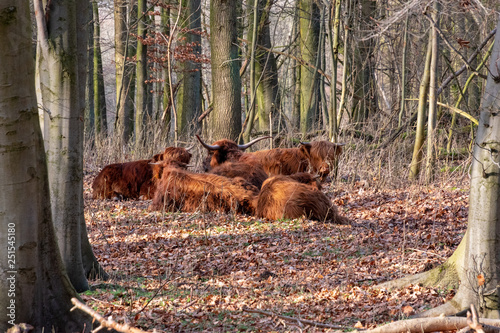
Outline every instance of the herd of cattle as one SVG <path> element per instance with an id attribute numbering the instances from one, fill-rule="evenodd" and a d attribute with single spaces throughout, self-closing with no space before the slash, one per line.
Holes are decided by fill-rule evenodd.
<path id="1" fill-rule="evenodd" d="M 104 167 L 93 182 L 93 198 L 152 199 L 150 209 L 163 211 L 204 212 L 217 211 L 242 213 L 270 219 L 291 219 L 303 216 L 314 220 L 344 224 L 348 222 L 347 218 L 340 215 L 331 201 L 321 190 L 321 182 L 328 176 L 335 161 L 342 152 L 342 145 L 324 141 L 301 143 L 300 148 L 280 148 L 250 152 L 244 151 L 258 141 L 269 137 L 260 137 L 244 145 L 226 139 L 217 141 L 211 145 L 206 144 L 198 135 L 198 140 L 208 151 L 208 155 L 203 162 L 204 173 L 197 173 L 187 170 L 192 155 L 188 148 L 168 147 L 163 153 L 155 155 L 152 159 L 121 163 L 111 164 Z"/>

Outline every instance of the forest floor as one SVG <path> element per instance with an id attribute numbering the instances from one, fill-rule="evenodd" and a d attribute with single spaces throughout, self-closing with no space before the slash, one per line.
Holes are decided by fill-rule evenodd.
<path id="1" fill-rule="evenodd" d="M 295 321 L 247 311 L 253 309 L 338 326 L 343 331 L 366 328 L 401 319 L 443 303 L 454 296 L 455 289 L 440 290 L 413 285 L 397 290 L 378 289 L 373 287 L 379 283 L 427 270 L 441 263 L 452 254 L 466 231 L 469 187 L 467 179 L 460 185 L 413 186 L 399 189 L 385 189 L 367 185 L 338 182 L 335 186 L 325 186 L 324 191 L 351 221 L 350 225 L 324 224 L 301 219 L 269 221 L 242 215 L 169 213 L 152 212 L 147 209 L 151 201 L 130 201 L 92 200 L 90 184 L 97 173 L 93 172 L 85 177 L 85 214 L 90 240 L 98 260 L 112 278 L 107 282 L 92 282 L 92 290 L 82 294 L 83 300 L 101 314 L 122 323 L 126 322 L 141 329 L 171 332 L 209 331 L 214 332 L 256 331 L 264 332 L 333 331 L 333 329 L 303 326 Z"/>

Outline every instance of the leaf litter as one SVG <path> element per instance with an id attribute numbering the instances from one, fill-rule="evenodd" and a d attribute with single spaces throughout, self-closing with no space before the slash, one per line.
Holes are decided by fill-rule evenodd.
<path id="1" fill-rule="evenodd" d="M 279 317 L 246 312 L 242 308 L 258 309 L 276 314 L 344 327 L 348 329 L 373 327 L 382 323 L 401 319 L 441 304 L 452 298 L 455 291 L 412 285 L 402 289 L 390 290 L 373 288 L 379 283 L 430 269 L 444 262 L 459 244 L 466 230 L 468 206 L 468 184 L 463 188 L 425 187 L 410 187 L 402 189 L 373 189 L 340 183 L 325 190 L 343 214 L 351 220 L 351 226 L 319 223 L 304 219 L 268 221 L 244 215 L 211 213 L 150 212 L 148 208 L 150 201 L 91 200 L 91 174 L 85 177 L 85 215 L 90 241 L 99 262 L 111 277 L 109 281 L 94 281 L 91 290 L 81 295 L 88 305 L 103 315 L 145 330 L 186 332 L 197 331 L 263 331 L 285 332 L 306 329 L 317 331 L 333 331 L 329 328 L 303 327 Z"/>

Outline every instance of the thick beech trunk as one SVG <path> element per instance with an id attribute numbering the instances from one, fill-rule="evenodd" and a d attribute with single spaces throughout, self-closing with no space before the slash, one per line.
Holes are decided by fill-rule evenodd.
<path id="1" fill-rule="evenodd" d="M 45 17 L 42 10 L 37 10 L 38 43 L 40 51 L 37 55 L 42 100 L 40 102 L 50 115 L 44 119 L 46 132 L 45 141 L 53 216 L 53 220 L 61 254 L 71 282 L 77 291 L 88 290 L 86 266 L 99 267 L 95 260 L 84 263 L 84 259 L 92 258 L 86 253 L 91 250 L 87 240 L 82 243 L 82 234 L 86 234 L 83 208 L 83 121 L 85 102 L 84 72 L 81 68 L 86 62 L 86 43 L 88 39 L 84 29 L 85 24 L 80 19 L 86 17 L 87 4 L 70 1 L 52 0 L 50 13 Z"/>
<path id="2" fill-rule="evenodd" d="M 0 123 L 0 240 L 4 253 L 0 261 L 0 303 L 4 317 L 0 322 L 0 331 L 4 332 L 15 323 L 28 323 L 35 326 L 35 332 L 74 332 L 91 331 L 91 318 L 80 312 L 71 312 L 71 298 L 77 295 L 67 276 L 62 262 L 52 221 L 46 161 L 37 110 L 31 41 L 32 37 L 28 2 L 9 0 L 0 3 L 0 42 L 3 46 L 0 50 L 0 108 L 2 112 Z M 12 36 L 16 36 L 16 42 L 12 43 Z M 8 258 L 8 253 L 14 256 Z M 40 10 L 40 1 L 37 5 Z"/>

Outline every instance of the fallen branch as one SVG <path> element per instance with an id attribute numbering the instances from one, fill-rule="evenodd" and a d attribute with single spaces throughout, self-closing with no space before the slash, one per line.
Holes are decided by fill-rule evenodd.
<path id="1" fill-rule="evenodd" d="M 91 332 L 96 332 L 104 328 L 113 329 L 119 332 L 126 333 L 147 333 L 147 331 L 144 331 L 137 328 L 132 327 L 127 324 L 120 324 L 114 321 L 110 318 L 106 319 L 99 314 L 95 311 L 75 298 L 72 298 L 71 301 L 75 306 L 71 310 L 71 311 L 76 308 L 81 310 L 93 317 L 100 325 L 100 326 Z"/>
<path id="2" fill-rule="evenodd" d="M 384 325 L 371 330 L 364 331 L 364 333 L 397 333 L 401 332 L 412 333 L 421 333 L 441 331 L 459 330 L 463 328 L 471 328 L 468 322 L 470 319 L 462 317 L 434 317 L 430 318 L 421 318 L 399 321 Z M 496 333 L 500 332 L 500 320 L 492 319 L 487 319 L 481 318 L 483 332 L 488 333 Z"/>
<path id="3" fill-rule="evenodd" d="M 350 327 L 334 325 L 327 324 L 316 322 L 309 320 L 292 317 L 289 316 L 279 315 L 272 312 L 256 309 L 252 309 L 247 307 L 243 307 L 241 310 L 245 312 L 256 313 L 268 316 L 275 317 L 285 320 L 300 324 L 306 325 L 323 328 L 340 329 L 346 329 Z"/>
<path id="4" fill-rule="evenodd" d="M 478 314 L 473 304 L 471 304 L 470 311 L 467 311 L 467 320 L 468 326 L 457 332 L 460 333 L 470 332 L 470 330 L 472 330 L 477 333 L 496 333 L 500 332 L 500 328 L 498 327 L 493 326 L 489 325 L 484 325 L 479 322 Z M 483 321 L 484 323 L 484 319 L 480 319 Z"/>

